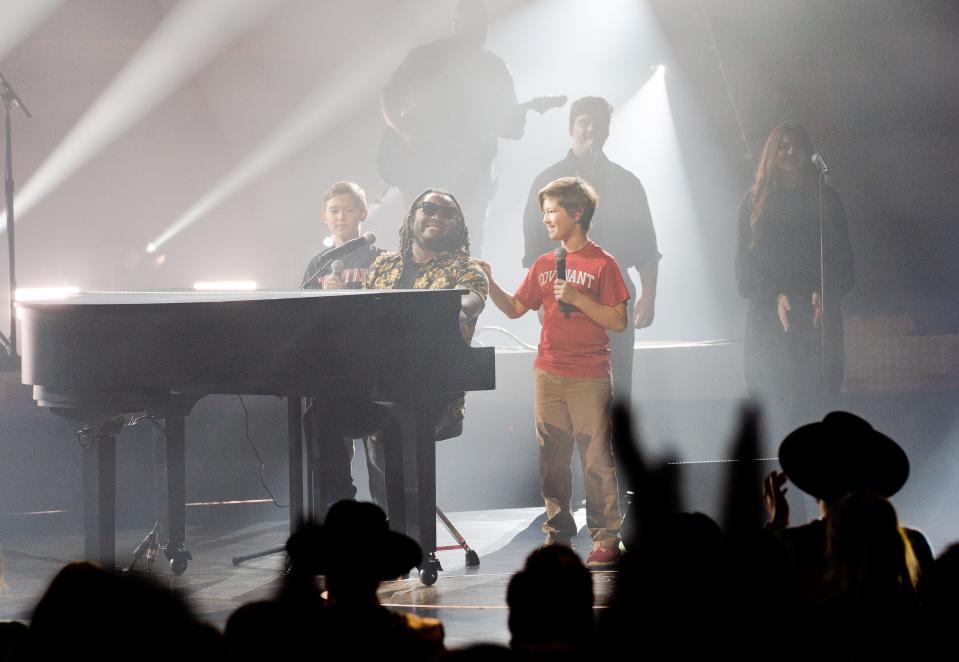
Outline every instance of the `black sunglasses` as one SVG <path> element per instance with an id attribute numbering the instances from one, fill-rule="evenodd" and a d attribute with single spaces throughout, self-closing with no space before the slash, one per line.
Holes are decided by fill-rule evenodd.
<path id="1" fill-rule="evenodd" d="M 459 216 L 459 212 L 456 207 L 445 205 L 440 205 L 427 201 L 417 203 L 416 207 L 422 210 L 425 216 L 429 217 L 437 214 L 442 219 L 449 221 L 456 220 Z"/>

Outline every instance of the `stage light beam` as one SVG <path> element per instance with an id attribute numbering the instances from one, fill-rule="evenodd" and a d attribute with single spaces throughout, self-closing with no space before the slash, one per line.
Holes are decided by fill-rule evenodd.
<path id="1" fill-rule="evenodd" d="M 4 0 L 3 7 L 3 19 L 0 23 L 0 63 L 19 45 L 22 40 L 34 31 L 36 27 L 44 21 L 62 4 L 64 0 Z"/>
<path id="2" fill-rule="evenodd" d="M 607 148 L 611 159 L 637 174 L 645 186 L 662 253 L 669 256 L 660 265 L 660 295 L 657 299 L 657 331 L 675 339 L 703 340 L 703 336 L 689 334 L 691 329 L 707 330 L 712 334 L 722 316 L 717 307 L 718 298 L 708 284 L 715 282 L 708 270 L 707 248 L 704 244 L 700 227 L 702 222 L 693 203 L 694 195 L 677 134 L 665 78 L 666 66 L 659 64 L 652 68 L 652 76 L 635 95 L 613 112 L 613 135 L 627 135 L 633 138 L 628 141 L 610 141 Z M 670 283 L 686 283 L 690 282 L 707 284 L 698 288 L 685 288 L 682 296 L 669 296 Z"/>
<path id="3" fill-rule="evenodd" d="M 409 44 L 394 39 L 390 42 L 389 33 L 385 33 L 374 58 L 367 62 L 355 62 L 335 79 L 326 82 L 318 88 L 285 119 L 277 123 L 278 128 L 266 137 L 202 197 L 156 238 L 147 244 L 146 251 L 151 247 L 156 250 L 252 183 L 303 149 L 359 108 L 374 101 L 387 78 L 398 62 L 402 61 Z M 406 38 L 416 43 L 423 41 L 425 27 L 420 29 L 418 34 L 405 34 Z"/>
<path id="4" fill-rule="evenodd" d="M 17 222 L 81 167 L 90 161 L 173 92 L 189 78 L 197 73 L 222 50 L 258 22 L 282 0 L 186 0 L 175 6 L 127 64 L 94 102 L 15 197 Z M 5 232 L 6 211 L 0 213 L 0 233 Z"/>

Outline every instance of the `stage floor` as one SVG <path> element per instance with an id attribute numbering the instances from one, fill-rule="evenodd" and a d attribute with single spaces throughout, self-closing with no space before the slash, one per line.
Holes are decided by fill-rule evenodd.
<path id="1" fill-rule="evenodd" d="M 426 587 L 413 574 L 410 579 L 383 583 L 380 592 L 381 601 L 392 608 L 439 618 L 444 622 L 448 648 L 479 642 L 508 643 L 506 591 L 510 576 L 522 566 L 526 556 L 544 540 L 539 528 L 544 515 L 542 507 L 446 513 L 481 559 L 480 567 L 467 568 L 463 551 L 445 551 L 438 554 L 444 569 L 434 586 Z M 239 526 L 222 525 L 188 526 L 188 546 L 194 558 L 185 574 L 176 578 L 158 558 L 152 572 L 164 583 L 187 595 L 195 611 L 204 619 L 222 628 L 230 614 L 244 603 L 269 597 L 278 583 L 284 560 L 282 553 L 233 566 L 232 557 L 283 545 L 289 529 L 286 520 L 275 519 Z M 26 620 L 51 579 L 65 563 L 80 556 L 83 542 L 79 534 L 23 534 L 3 537 L 3 576 L 8 587 L 0 595 L 0 620 Z M 615 572 L 593 572 L 597 610 L 606 603 L 615 581 Z M 118 562 L 125 565 L 145 531 L 120 531 L 118 535 Z M 584 530 L 585 511 L 575 513 L 581 532 L 573 544 L 582 557 L 590 551 L 590 541 Z M 439 546 L 454 543 L 439 523 Z"/>

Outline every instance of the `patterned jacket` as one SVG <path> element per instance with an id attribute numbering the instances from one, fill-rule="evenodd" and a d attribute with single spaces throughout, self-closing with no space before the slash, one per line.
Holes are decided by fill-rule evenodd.
<path id="1" fill-rule="evenodd" d="M 414 282 L 413 289 L 467 289 L 481 297 L 484 301 L 488 298 L 489 284 L 485 274 L 478 262 L 462 252 L 451 252 L 442 254 L 423 264 L 419 274 Z M 394 289 L 400 280 L 403 269 L 403 261 L 401 253 L 383 253 L 374 260 L 370 267 L 363 285 L 364 289 Z M 476 327 L 473 319 L 471 332 Z"/>
<path id="2" fill-rule="evenodd" d="M 485 273 L 478 262 L 462 252 L 444 253 L 421 265 L 421 270 L 414 282 L 413 289 L 466 289 L 478 295 L 485 301 L 488 297 L 489 283 Z M 401 278 L 403 269 L 403 261 L 401 253 L 383 253 L 376 258 L 370 266 L 363 285 L 364 289 L 395 289 Z M 437 440 L 445 439 L 462 434 L 462 421 L 465 415 L 465 394 L 461 394 L 451 401 L 439 404 L 439 413 L 437 417 Z M 469 337 L 471 338 L 475 328 L 476 320 L 469 320 Z"/>

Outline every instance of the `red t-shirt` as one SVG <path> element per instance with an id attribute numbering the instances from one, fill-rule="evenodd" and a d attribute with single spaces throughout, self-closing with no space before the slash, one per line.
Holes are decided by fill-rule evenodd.
<path id="1" fill-rule="evenodd" d="M 553 252 L 540 256 L 529 270 L 514 296 L 522 304 L 531 310 L 546 305 L 537 357 L 535 366 L 553 375 L 576 378 L 601 378 L 610 375 L 609 341 L 606 329 L 594 322 L 583 312 L 575 309 L 567 320 L 560 310 L 554 294 L 556 260 Z M 578 251 L 568 253 L 566 263 L 566 280 L 580 291 L 586 293 L 603 305 L 612 307 L 628 300 L 629 294 L 615 259 L 596 244 L 589 242 Z"/>

